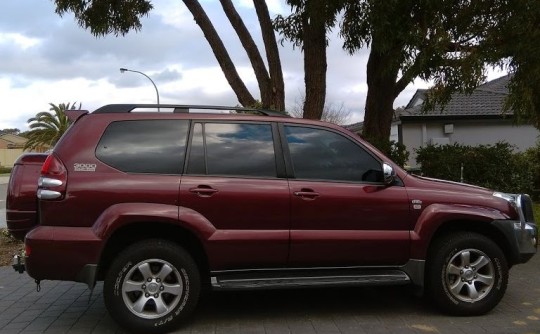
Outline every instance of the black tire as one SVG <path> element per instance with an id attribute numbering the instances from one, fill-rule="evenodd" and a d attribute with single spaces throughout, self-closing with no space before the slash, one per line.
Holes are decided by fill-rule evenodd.
<path id="1" fill-rule="evenodd" d="M 480 234 L 469 232 L 459 232 L 435 240 L 429 251 L 426 273 L 426 286 L 428 295 L 435 304 L 444 311 L 456 315 L 465 315 L 469 316 L 485 314 L 494 308 L 502 298 L 506 290 L 508 281 L 508 266 L 506 258 L 497 244 L 490 239 Z"/>
<path id="2" fill-rule="evenodd" d="M 190 315 L 198 302 L 201 284 L 198 268 L 189 253 L 176 244 L 169 241 L 158 239 L 151 239 L 134 244 L 121 252 L 111 265 L 106 275 L 104 285 L 104 298 L 105 304 L 113 319 L 123 327 L 131 332 L 142 333 L 161 333 L 173 330 Z"/>

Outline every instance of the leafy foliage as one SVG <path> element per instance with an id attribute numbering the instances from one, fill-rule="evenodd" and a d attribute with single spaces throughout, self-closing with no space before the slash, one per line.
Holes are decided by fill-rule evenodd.
<path id="1" fill-rule="evenodd" d="M 364 135 L 368 137 L 388 138 L 393 102 L 403 89 L 416 78 L 433 81 L 434 85 L 428 94 L 425 106 L 426 110 L 431 109 L 436 105 L 444 106 L 454 92 L 470 92 L 484 81 L 487 68 L 497 66 L 514 73 L 510 86 L 509 106 L 523 120 L 530 120 L 532 115 L 539 114 L 540 90 L 540 4 L 537 0 L 488 0 L 484 1 L 456 0 L 433 1 L 429 0 L 346 0 L 341 25 L 341 35 L 344 39 L 344 48 L 351 54 L 364 47 L 370 47 L 370 54 L 367 66 L 368 95 L 366 105 Z"/>
<path id="2" fill-rule="evenodd" d="M 327 33 L 337 24 L 337 15 L 343 7 L 343 1 L 297 0 L 289 0 L 286 2 L 290 5 L 293 12 L 290 16 L 285 17 L 278 14 L 274 20 L 274 27 L 281 37 L 280 41 L 283 46 L 284 41 L 291 41 L 294 47 L 298 47 L 303 50 L 307 31 L 309 27 L 308 21 L 316 15 L 316 19 L 323 21 Z M 323 6 L 318 6 L 318 3 L 323 3 Z M 314 10 L 316 5 L 318 9 Z M 323 8 L 323 10 L 318 10 L 319 8 Z"/>
<path id="3" fill-rule="evenodd" d="M 0 174 L 8 174 L 10 173 L 12 169 L 11 167 L 1 166 L 0 167 Z"/>
<path id="4" fill-rule="evenodd" d="M 14 244 L 19 242 L 18 240 L 14 238 L 8 230 L 4 228 L 0 228 L 0 243 Z"/>
<path id="5" fill-rule="evenodd" d="M 533 181 L 533 189 L 532 193 L 538 198 L 540 195 L 540 140 L 535 147 L 530 148 L 525 152 L 521 154 L 523 159 L 530 163 L 532 167 Z"/>
<path id="6" fill-rule="evenodd" d="M 20 130 L 17 128 L 7 128 L 0 130 L 0 135 L 9 134 L 18 135 L 20 134 Z"/>
<path id="7" fill-rule="evenodd" d="M 505 142 L 500 142 L 493 145 L 468 146 L 455 143 L 451 145 L 430 145 L 417 150 L 417 161 L 421 166 L 422 173 L 426 176 L 461 182 L 461 169 L 463 165 L 463 181 L 472 184 L 496 190 L 514 193 L 532 193 L 534 188 L 533 182 L 534 178 L 534 169 L 540 167 L 528 158 L 528 153 L 514 153 L 514 147 Z M 536 152 L 540 151 L 537 147 Z"/>
<path id="8" fill-rule="evenodd" d="M 404 167 L 409 157 L 409 153 L 405 146 L 401 143 L 394 141 L 384 140 L 380 140 L 377 138 L 370 138 L 362 137 L 366 140 L 371 144 L 376 147 L 381 151 L 394 162 L 402 167 Z"/>
<path id="9" fill-rule="evenodd" d="M 506 105 L 506 110 L 512 110 L 518 123 L 528 123 L 533 124 L 540 129 L 540 2 L 536 0 L 511 1 L 516 9 L 510 12 L 506 19 L 506 23 L 499 29 L 498 36 L 493 39 L 492 43 L 498 52 L 494 57 L 499 59 L 499 66 L 506 67 L 514 74 L 509 85 L 509 96 Z"/>
<path id="10" fill-rule="evenodd" d="M 143 0 L 124 0 L 120 1 L 100 0 L 87 1 L 75 0 L 55 0 L 56 8 L 56 13 L 62 16 L 68 12 L 72 12 L 80 26 L 86 29 L 90 29 L 93 35 L 98 36 L 103 36 L 107 34 L 123 35 L 127 34 L 131 29 L 140 30 L 142 26 L 140 20 L 141 17 L 146 16 L 153 7 L 151 1 Z"/>
<path id="11" fill-rule="evenodd" d="M 28 140 L 25 145 L 24 149 L 34 149 L 42 147 L 47 147 L 54 146 L 68 128 L 70 124 L 69 120 L 65 114 L 65 110 L 73 109 L 81 109 L 81 104 L 76 108 L 76 103 L 70 104 L 70 103 L 57 105 L 50 103 L 50 112 L 45 112 L 47 111 L 37 113 L 35 117 L 28 119 L 29 126 L 30 130 L 27 135 Z"/>

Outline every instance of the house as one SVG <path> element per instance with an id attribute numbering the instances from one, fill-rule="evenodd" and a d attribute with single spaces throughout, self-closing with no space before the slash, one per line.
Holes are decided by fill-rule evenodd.
<path id="1" fill-rule="evenodd" d="M 0 136 L 0 166 L 5 167 L 12 167 L 17 158 L 23 153 L 23 149 L 27 139 L 23 137 L 17 135 L 11 134 L 5 134 Z"/>
<path id="2" fill-rule="evenodd" d="M 2 134 L 4 135 L 0 135 L 0 149 L 10 149 L 23 148 L 27 140 L 26 138 L 13 134 Z"/>
<path id="3" fill-rule="evenodd" d="M 438 106 L 432 111 L 426 113 L 422 112 L 422 105 L 424 101 L 426 90 L 417 90 L 405 109 L 399 112 L 399 120 L 394 124 L 397 128 L 399 142 L 404 144 L 410 153 L 409 164 L 412 168 L 416 166 L 416 154 L 415 149 L 431 144 L 437 144 L 441 145 L 458 143 L 465 145 L 486 145 L 504 141 L 515 146 L 517 151 L 523 151 L 536 145 L 540 132 L 533 125 L 515 125 L 513 119 L 513 115 L 511 111 L 504 112 L 504 105 L 508 92 L 508 83 L 511 75 L 507 75 L 478 86 L 471 94 L 454 93 L 445 108 Z"/>

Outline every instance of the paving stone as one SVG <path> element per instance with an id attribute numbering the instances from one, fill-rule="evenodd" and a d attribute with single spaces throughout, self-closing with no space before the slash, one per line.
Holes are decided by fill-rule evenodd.
<path id="1" fill-rule="evenodd" d="M 508 289 L 499 306 L 487 315 L 476 317 L 453 317 L 440 313 L 422 300 L 412 297 L 408 289 L 401 287 L 264 291 L 252 292 L 230 292 L 210 293 L 204 297 L 192 319 L 174 333 L 208 334 L 229 333 L 281 334 L 326 333 L 356 334 L 371 333 L 402 333 L 406 334 L 435 333 L 443 334 L 480 333 L 500 334 L 519 333 L 540 333 L 540 255 L 536 255 L 529 263 L 512 268 Z M 103 302 L 102 283 L 97 284 L 92 295 L 83 283 L 41 281 L 42 292 L 36 292 L 33 280 L 26 275 L 19 275 L 9 267 L 0 267 L 0 334 L 33 333 L 96 333 L 124 333 L 109 316 Z"/>

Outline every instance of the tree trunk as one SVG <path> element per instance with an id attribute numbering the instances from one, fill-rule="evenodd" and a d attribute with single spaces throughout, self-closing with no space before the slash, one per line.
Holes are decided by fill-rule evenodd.
<path id="1" fill-rule="evenodd" d="M 236 10 L 231 0 L 220 0 L 220 2 L 226 15 L 239 38 L 247 54 L 250 61 L 256 77 L 260 91 L 262 108 L 267 109 L 271 107 L 273 100 L 272 88 L 270 78 L 263 60 L 259 51 L 250 33 L 246 27 L 242 19 Z"/>
<path id="2" fill-rule="evenodd" d="M 324 109 L 326 89 L 326 73 L 327 69 L 326 48 L 326 1 L 320 0 L 311 0 L 306 7 L 304 15 L 303 30 L 304 28 L 304 64 L 306 92 L 304 105 L 303 118 L 320 120 Z"/>
<path id="3" fill-rule="evenodd" d="M 271 108 L 280 111 L 285 110 L 285 92 L 282 68 L 276 39 L 268 8 L 265 0 L 253 0 L 260 25 L 268 63 L 272 88 L 272 104 Z"/>
<path id="4" fill-rule="evenodd" d="M 367 65 L 367 79 L 368 91 L 366 101 L 363 132 L 364 137 L 375 145 L 380 147 L 389 141 L 391 125 L 394 111 L 393 104 L 396 97 L 395 88 L 398 70 L 392 65 L 396 63 L 392 61 L 393 56 L 389 53 L 380 53 L 376 51 L 376 42 L 374 39 Z"/>
<path id="5" fill-rule="evenodd" d="M 192 14 L 196 22 L 200 27 L 212 50 L 229 84 L 235 93 L 241 105 L 248 107 L 253 107 L 256 103 L 256 101 L 250 93 L 242 80 L 238 74 L 234 65 L 223 43 L 205 12 L 197 0 L 182 0 Z"/>

